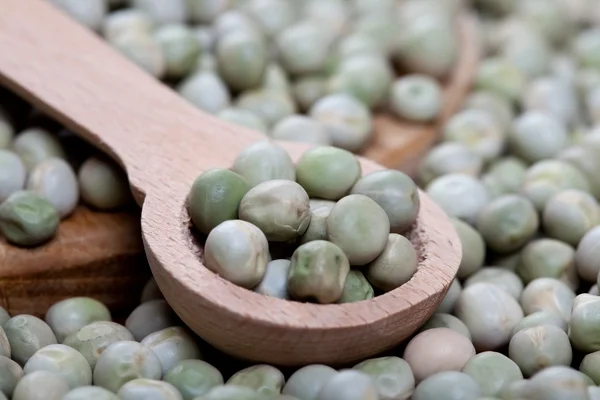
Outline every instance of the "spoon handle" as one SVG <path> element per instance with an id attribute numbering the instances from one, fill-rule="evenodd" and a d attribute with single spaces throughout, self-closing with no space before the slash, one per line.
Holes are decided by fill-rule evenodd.
<path id="1" fill-rule="evenodd" d="M 40 0 L 0 0 L 0 82 L 90 142 L 108 153 L 126 169 L 138 201 L 158 177 L 182 176 L 181 170 L 193 169 L 193 175 L 210 166 L 218 166 L 230 161 L 228 143 L 238 139 L 241 130 L 252 137 L 251 132 L 236 128 L 200 111 L 176 93 L 114 50 L 97 34 L 81 25 L 46 1 Z M 183 180 L 190 180 L 184 172 Z"/>

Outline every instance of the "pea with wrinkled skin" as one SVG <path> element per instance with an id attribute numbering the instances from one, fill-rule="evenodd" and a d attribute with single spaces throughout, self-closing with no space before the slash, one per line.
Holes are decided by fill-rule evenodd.
<path id="1" fill-rule="evenodd" d="M 393 400 L 406 398 L 412 394 L 415 386 L 415 379 L 409 364 L 401 358 L 392 356 L 364 360 L 352 368 L 367 374 L 372 378 L 380 400 Z"/>
<path id="2" fill-rule="evenodd" d="M 92 369 L 94 369 L 98 359 L 107 347 L 116 342 L 125 341 L 134 341 L 133 335 L 122 325 L 108 321 L 96 321 L 84 327 L 66 337 L 63 343 L 77 350 L 86 358 Z"/>
<path id="3" fill-rule="evenodd" d="M 31 191 L 25 190 L 13 192 L 0 206 L 0 231 L 9 242 L 21 246 L 35 246 L 46 242 L 53 238 L 57 231 L 60 220 L 59 214 L 51 203 L 39 195 Z"/>
<path id="4" fill-rule="evenodd" d="M 108 346 L 100 356 L 95 366 L 93 375 L 94 385 L 102 387 L 116 393 L 126 383 L 132 380 L 140 378 L 145 378 L 157 380 L 162 377 L 162 370 L 160 360 L 150 347 L 133 341 L 119 341 Z"/>
<path id="5" fill-rule="evenodd" d="M 309 196 L 302 186 L 292 180 L 271 180 L 259 184 L 248 191 L 240 203 L 238 215 L 241 220 L 249 222 L 260 228 L 269 241 L 282 242 L 293 240 L 305 233 L 310 223 Z"/>
<path id="6" fill-rule="evenodd" d="M 565 331 L 558 327 L 553 325 L 541 325 L 523 329 L 515 333 L 510 341 L 508 355 L 518 365 L 525 376 L 528 377 L 545 368 L 557 365 L 570 365 L 573 356 L 569 339 Z"/>
<path id="7" fill-rule="evenodd" d="M 271 397 L 280 394 L 285 381 L 283 373 L 276 368 L 269 365 L 259 364 L 242 370 L 237 372 L 225 384 L 237 386 L 246 387 L 256 391 L 260 395 L 267 397 Z"/>
<path id="8" fill-rule="evenodd" d="M 210 232 L 205 243 L 205 266 L 212 271 L 233 283 L 242 287 L 253 288 L 260 282 L 264 275 L 269 256 L 268 243 L 266 236 L 259 228 L 249 222 L 238 220 L 230 220 L 222 223 Z"/>
<path id="9" fill-rule="evenodd" d="M 378 289 L 387 292 L 393 290 L 409 281 L 417 271 L 418 263 L 418 256 L 414 247 L 410 241 L 401 235 L 395 234 L 389 234 L 386 245 L 380 254 L 368 265 L 365 273 L 368 280 Z"/>
<path id="10" fill-rule="evenodd" d="M 224 384 L 223 376 L 219 370 L 206 362 L 201 360 L 182 360 L 176 364 L 164 375 L 163 380 L 177 388 L 184 400 L 193 400 L 197 397 L 205 394 L 213 388 Z"/>
<path id="11" fill-rule="evenodd" d="M 158 357 L 162 366 L 162 374 L 166 374 L 168 370 L 182 360 L 193 359 L 201 359 L 202 355 L 198 346 L 195 340 L 186 328 L 178 327 L 170 327 L 157 332 L 152 333 L 142 340 L 141 344 L 148 346 Z"/>
<path id="12" fill-rule="evenodd" d="M 10 319 L 4 324 L 3 328 L 11 347 L 11 358 L 23 366 L 39 350 L 48 345 L 57 343 L 56 337 L 49 326 L 45 322 L 38 318 L 30 315 L 16 315 Z"/>
<path id="13" fill-rule="evenodd" d="M 414 182 L 410 177 L 399 171 L 393 170 L 383 170 L 370 173 L 362 177 L 355 183 L 350 192 L 352 194 L 362 194 L 372 199 L 384 209 L 390 221 L 390 228 L 392 233 L 402 233 L 408 229 L 416 220 L 420 209 L 420 201 L 418 189 Z"/>
<path id="14" fill-rule="evenodd" d="M 23 368 L 25 374 L 30 374 L 36 371 L 46 371 L 51 372 L 59 376 L 65 380 L 71 389 L 92 384 L 92 370 L 84 356 L 76 350 L 68 346 L 59 344 L 52 344 L 42 348 L 32 355 Z"/>
<path id="15" fill-rule="evenodd" d="M 322 304 L 332 303 L 338 300 L 342 294 L 350 268 L 350 264 L 347 257 L 341 249 L 333 243 L 322 240 L 315 240 L 302 245 L 295 250 L 291 259 L 291 266 L 288 277 L 288 291 L 292 298 L 300 300 L 314 300 Z"/>

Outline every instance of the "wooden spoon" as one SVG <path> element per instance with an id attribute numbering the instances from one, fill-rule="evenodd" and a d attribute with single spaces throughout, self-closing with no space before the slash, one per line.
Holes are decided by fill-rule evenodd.
<path id="1" fill-rule="evenodd" d="M 262 296 L 229 283 L 204 267 L 202 249 L 192 234 L 186 209 L 186 198 L 192 182 L 204 170 L 217 167 L 228 168 L 240 150 L 252 143 L 265 138 L 259 133 L 233 125 L 201 112 L 173 91 L 142 71 L 112 49 L 97 36 L 41 0 L 1 0 L 0 5 L 0 77 L 7 86 L 118 160 L 127 171 L 134 195 L 142 208 L 142 234 L 148 259 L 154 276 L 167 301 L 190 328 L 215 347 L 241 358 L 281 365 L 297 365 L 311 363 L 345 363 L 364 358 L 393 347 L 417 329 L 433 312 L 443 297 L 456 273 L 461 255 L 459 240 L 447 217 L 428 197 L 421 193 L 421 208 L 416 225 L 409 236 L 419 253 L 419 270 L 410 281 L 398 289 L 368 301 L 343 305 L 327 305 L 305 304 Z M 282 143 L 296 160 L 308 148 L 299 144 Z M 361 158 L 364 174 L 381 168 L 376 164 Z"/>

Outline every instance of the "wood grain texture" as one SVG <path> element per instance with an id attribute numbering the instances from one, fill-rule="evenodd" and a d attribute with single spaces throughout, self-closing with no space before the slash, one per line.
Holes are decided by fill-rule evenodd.
<path id="1" fill-rule="evenodd" d="M 201 112 L 169 88 L 143 72 L 111 49 L 99 38 L 41 0 L 0 0 L 0 54 L 11 54 L 0 58 L 0 79 L 18 93 L 57 119 L 67 127 L 109 153 L 126 168 L 137 201 L 142 206 L 142 234 L 146 252 L 154 276 L 165 297 L 184 322 L 207 341 L 219 349 L 242 358 L 282 365 L 297 365 L 309 363 L 345 363 L 367 357 L 392 347 L 409 335 L 431 315 L 443 297 L 457 270 L 461 254 L 458 237 L 442 211 L 421 192 L 422 207 L 410 237 L 419 252 L 419 268 L 413 278 L 399 289 L 368 301 L 342 305 L 314 305 L 269 298 L 236 286 L 215 275 L 202 265 L 202 247 L 191 234 L 186 199 L 189 188 L 196 176 L 208 168 L 228 168 L 239 151 L 251 143 L 265 138 L 259 133 L 233 125 Z M 281 142 L 295 160 L 307 149 L 305 145 Z M 364 174 L 383 167 L 361 158 Z"/>
<path id="2" fill-rule="evenodd" d="M 116 315 L 125 310 L 130 310 L 137 304 L 143 286 L 149 278 L 150 272 L 144 255 L 138 214 L 134 212 L 124 213 L 97 213 L 80 206 L 72 216 L 61 223 L 55 239 L 42 246 L 31 249 L 25 249 L 10 245 L 4 240 L 0 238 L 0 306 L 4 307 L 13 315 L 24 313 L 43 316 L 50 305 L 65 298 L 77 296 L 89 296 L 104 302 Z"/>

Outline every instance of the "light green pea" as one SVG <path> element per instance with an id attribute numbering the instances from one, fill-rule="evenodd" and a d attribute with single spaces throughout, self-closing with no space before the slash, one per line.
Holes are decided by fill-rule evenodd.
<path id="1" fill-rule="evenodd" d="M 366 360 L 354 366 L 353 368 L 370 376 L 374 382 L 380 400 L 393 400 L 406 398 L 411 395 L 415 387 L 415 379 L 409 364 L 401 358 L 392 356 L 387 356 Z"/>
<path id="2" fill-rule="evenodd" d="M 111 321 L 111 314 L 107 307 L 102 303 L 92 298 L 86 297 L 75 297 L 60 301 L 51 306 L 46 313 L 45 320 L 55 334 L 59 344 L 69 335 L 77 331 L 90 323 L 98 321 Z"/>
<path id="3" fill-rule="evenodd" d="M 266 397 L 271 397 L 280 394 L 285 381 L 283 373 L 273 366 L 261 364 L 252 366 L 237 372 L 227 381 L 226 385 L 231 385 L 245 387 L 249 388 L 255 391 L 260 395 Z"/>
<path id="4" fill-rule="evenodd" d="M 229 220 L 237 219 L 240 202 L 251 186 L 246 178 L 232 171 L 224 169 L 211 169 L 204 172 L 193 182 L 188 199 L 188 209 L 192 222 L 197 229 L 204 234 L 208 234 L 217 226 L 223 222 Z"/>
<path id="5" fill-rule="evenodd" d="M 523 376 L 517 364 L 509 358 L 500 353 L 490 351 L 480 353 L 469 360 L 461 371 L 472 377 L 479 385 L 483 396 L 497 396 L 503 388 L 512 382 L 523 379 Z"/>
<path id="6" fill-rule="evenodd" d="M 184 400 L 192 400 L 207 393 L 213 388 L 224 384 L 223 376 L 219 370 L 206 362 L 201 360 L 182 360 L 176 364 L 164 375 L 163 380 L 177 388 Z"/>

